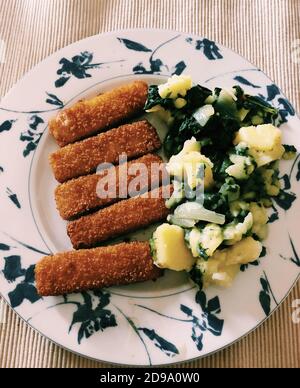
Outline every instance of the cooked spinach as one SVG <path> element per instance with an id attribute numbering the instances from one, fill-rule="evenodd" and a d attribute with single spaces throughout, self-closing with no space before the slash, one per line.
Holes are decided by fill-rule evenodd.
<path id="1" fill-rule="evenodd" d="M 244 126 L 263 124 L 272 123 L 270 124 L 275 124 L 279 114 L 278 110 L 265 101 L 261 97 L 255 96 L 245 95 L 245 99 L 244 101 L 243 108 L 249 111 L 243 122 Z"/>
<path id="2" fill-rule="evenodd" d="M 148 94 L 148 98 L 146 102 L 145 108 L 143 109 L 148 110 L 158 105 L 159 105 L 164 108 L 171 111 L 175 109 L 173 99 L 167 98 L 161 98 L 158 91 L 158 86 L 156 85 L 152 85 L 149 87 Z"/>
<path id="3" fill-rule="evenodd" d="M 265 181 L 262 175 L 262 173 L 261 169 L 256 169 L 252 175 L 246 180 L 242 182 L 240 182 L 241 190 L 241 197 L 242 197 L 247 200 L 251 200 L 260 201 L 261 199 L 268 198 L 269 196 L 266 192 L 265 185 Z"/>
<path id="4" fill-rule="evenodd" d="M 217 182 L 221 182 L 225 180 L 226 177 L 228 177 L 228 174 L 226 173 L 226 169 L 232 164 L 228 156 L 225 154 L 221 152 L 216 152 L 212 155 L 211 156 L 211 160 L 214 165 L 213 170 L 213 174 Z"/>
<path id="5" fill-rule="evenodd" d="M 192 87 L 188 92 L 187 90 L 187 94 L 185 97 L 186 101 L 187 99 L 187 104 L 184 108 L 185 112 L 189 113 L 190 112 L 191 113 L 198 108 L 204 105 L 205 104 L 205 100 L 211 95 L 211 90 L 199 85 L 197 85 Z"/>
<path id="6" fill-rule="evenodd" d="M 150 86 L 145 109 L 150 109 L 155 106 L 159 105 L 171 113 L 174 120 L 165 139 L 164 148 L 166 155 L 170 156 L 180 152 L 185 141 L 193 137 L 200 141 L 203 148 L 203 153 L 212 159 L 220 159 L 220 155 L 216 157 L 219 151 L 225 151 L 230 147 L 237 131 L 243 126 L 258 125 L 258 124 L 269 123 L 275 124 L 279 116 L 279 112 L 261 97 L 247 95 L 241 87 L 237 86 L 233 88 L 235 92 L 235 98 L 222 93 L 222 89 L 216 88 L 212 91 L 200 85 L 196 85 L 191 88 L 184 97 L 187 102 L 185 106 L 180 110 L 175 108 L 173 99 L 168 98 L 162 99 L 159 94 L 158 86 Z M 212 104 L 215 113 L 202 128 L 192 115 L 197 109 L 206 104 Z"/>
<path id="7" fill-rule="evenodd" d="M 218 213 L 225 214 L 227 213 L 229 209 L 227 201 L 225 197 L 225 196 L 218 192 L 212 193 L 206 193 L 208 192 L 204 193 L 204 202 L 203 204 L 206 209 L 217 212 Z"/>
<path id="8" fill-rule="evenodd" d="M 225 179 L 225 182 L 221 187 L 219 191 L 219 193 L 225 197 L 226 197 L 228 202 L 232 202 L 239 199 L 240 195 L 240 189 L 241 191 L 240 185 L 239 185 L 236 183 L 234 178 L 230 177 L 229 177 Z"/>

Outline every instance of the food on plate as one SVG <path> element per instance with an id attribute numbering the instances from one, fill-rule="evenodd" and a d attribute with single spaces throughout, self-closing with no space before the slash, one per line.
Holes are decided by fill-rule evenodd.
<path id="1" fill-rule="evenodd" d="M 148 98 L 145 107 L 146 111 L 154 112 L 166 120 L 170 127 L 169 131 L 164 141 L 164 151 L 170 157 L 181 151 L 185 141 L 194 137 L 199 140 L 204 150 L 203 154 L 211 159 L 214 164 L 223 161 L 224 152 L 231 148 L 237 133 L 243 127 L 255 126 L 263 124 L 271 124 L 278 126 L 284 121 L 280 115 L 279 111 L 260 97 L 247 95 L 240 86 L 235 86 L 230 89 L 215 88 L 213 91 L 200 85 L 194 84 L 190 82 L 186 83 L 186 76 L 174 76 L 166 82 L 176 93 L 160 94 L 163 86 L 152 85 L 149 87 Z M 185 104 L 180 108 L 176 107 L 176 100 L 179 98 L 185 99 Z M 177 94 L 178 89 L 176 82 L 184 94 Z"/>
<path id="2" fill-rule="evenodd" d="M 252 231 L 254 235 L 258 237 L 261 241 L 267 238 L 268 234 L 268 225 L 269 219 L 268 215 L 267 210 L 261 203 L 257 202 L 251 202 L 249 206 L 249 211 L 251 212 L 253 220 L 252 225 Z"/>
<path id="3" fill-rule="evenodd" d="M 78 102 L 69 108 L 63 110 L 54 118 L 49 123 L 49 129 L 59 146 L 64 146 L 68 144 L 82 139 L 119 124 L 141 113 L 147 98 L 147 93 L 148 87 L 146 83 L 142 81 L 135 81 L 99 95 L 91 99 L 83 100 Z"/>
<path id="4" fill-rule="evenodd" d="M 154 127 L 145 120 L 127 124 L 98 135 L 64 147 L 56 151 L 50 155 L 50 162 L 56 179 L 61 183 L 73 178 L 88 174 L 96 171 L 97 167 L 101 163 L 110 163 L 117 164 L 121 154 L 126 154 L 128 159 L 132 159 L 154 151 L 160 148 L 161 143 Z"/>
<path id="5" fill-rule="evenodd" d="M 279 160 L 293 158 L 297 151 L 294 146 L 282 145 L 282 131 L 278 128 L 284 120 L 280 112 L 263 98 L 246 94 L 241 87 L 208 89 L 193 83 L 191 77 L 186 75 L 173 75 L 166 83 L 149 87 L 143 82 L 134 82 L 90 100 L 83 101 L 60 113 L 50 124 L 50 130 L 60 146 L 67 145 L 50 155 L 50 162 L 56 179 L 61 183 L 55 193 L 58 209 L 63 219 L 70 220 L 67 231 L 75 251 L 62 253 L 43 258 L 36 266 L 37 289 L 40 295 L 45 296 L 138 282 L 157 278 L 162 275 L 162 269 L 188 272 L 192 280 L 201 288 L 212 285 L 230 287 L 242 267 L 258 261 L 267 253 L 263 243 L 268 235 L 268 208 L 272 206 L 272 201 L 282 194 L 279 175 Z M 141 111 L 144 104 L 144 110 L 158 116 L 167 123 L 169 129 L 164 141 L 164 152 L 169 161 L 162 169 L 162 158 L 149 153 L 158 150 L 161 144 L 155 128 L 146 120 L 124 125 L 93 137 L 75 142 L 126 120 Z M 108 240 L 160 221 L 164 222 L 157 227 L 149 241 L 122 244 L 90 249 Z M 148 172 L 140 178 L 133 197 L 127 190 L 139 175 L 138 171 L 128 172 L 128 168 L 142 162 Z M 117 165 L 116 169 L 110 165 L 95 173 L 97 166 L 102 163 Z M 99 181 L 105 181 L 104 190 L 105 196 L 99 196 Z M 124 163 L 118 159 L 124 153 L 129 161 Z M 159 167 L 152 172 L 152 163 Z M 114 177 L 116 185 L 109 186 Z M 119 193 L 125 188 L 125 197 Z"/>
<path id="6" fill-rule="evenodd" d="M 162 270 L 153 264 L 148 242 L 132 242 L 86 250 L 73 251 L 61 253 L 55 255 L 42 258 L 37 264 L 35 270 L 36 284 L 39 295 L 44 296 L 60 295 L 68 293 L 83 291 L 91 289 L 98 289 L 115 285 L 122 285 L 158 279 L 162 274 Z"/>
<path id="7" fill-rule="evenodd" d="M 154 262 L 158 267 L 167 268 L 176 271 L 191 270 L 195 261 L 191 253 L 187 247 L 184 240 L 184 230 L 179 226 L 167 224 L 166 223 L 159 226 L 156 230 L 150 242 Z"/>
<path id="8" fill-rule="evenodd" d="M 263 247 L 261 243 L 252 237 L 246 237 L 230 247 L 220 250 L 216 250 L 214 254 L 207 260 L 202 258 L 197 260 L 195 266 L 192 271 L 195 278 L 199 278 L 199 284 L 205 288 L 211 285 L 215 285 L 225 287 L 231 287 L 234 279 L 239 272 L 241 265 L 248 264 L 256 260 L 262 252 Z"/>
<path id="9" fill-rule="evenodd" d="M 212 256 L 216 250 L 221 244 L 223 241 L 223 232 L 221 226 L 213 223 L 209 223 L 201 229 L 194 226 L 190 233 L 186 233 L 186 240 L 189 247 L 192 253 L 195 258 L 199 257 L 199 250 L 202 249 L 208 256 Z"/>
<path id="10" fill-rule="evenodd" d="M 195 189 L 201 178 L 198 173 L 201 166 L 203 167 L 204 183 L 204 187 L 207 188 L 211 187 L 214 184 L 212 171 L 213 165 L 211 161 L 200 152 L 200 143 L 195 140 L 195 137 L 190 140 L 186 141 L 183 148 L 177 155 L 173 155 L 170 159 L 166 167 L 169 174 L 182 181 L 185 176 L 190 188 Z"/>
<path id="11" fill-rule="evenodd" d="M 106 206 L 125 198 L 130 194 L 130 185 L 138 178 L 139 186 L 133 189 L 141 193 L 149 190 L 149 188 L 154 188 L 162 182 L 163 177 L 167 175 L 166 170 L 164 173 L 164 164 L 159 156 L 152 154 L 148 154 L 144 156 L 119 166 L 112 172 L 111 177 L 108 170 L 94 174 L 77 178 L 69 181 L 58 186 L 55 191 L 55 197 L 57 208 L 62 218 L 68 220 L 82 215 L 87 212 Z M 108 183 L 107 197 L 100 196 L 97 187 L 101 181 L 105 176 L 107 183 L 111 181 L 111 185 Z M 143 164 L 143 169 L 139 168 L 139 164 Z M 161 169 L 155 168 L 159 166 Z M 126 189 L 124 194 L 124 188 Z"/>
<path id="12" fill-rule="evenodd" d="M 171 269 L 183 269 L 189 272 L 192 280 L 202 288 L 211 285 L 230 286 L 242 266 L 257 260 L 266 253 L 262 243 L 268 235 L 268 207 L 272 207 L 272 200 L 280 195 L 279 160 L 292 158 L 296 150 L 293 146 L 282 145 L 282 133 L 278 126 L 284 121 L 279 112 L 261 97 L 255 97 L 248 95 L 238 86 L 228 89 L 217 88 L 213 91 L 192 83 L 189 76 L 172 76 L 165 85 L 150 86 L 145 109 L 158 115 L 170 126 L 164 142 L 164 151 L 170 158 L 166 168 L 171 176 L 174 189 L 172 196 L 166 201 L 166 205 L 171 211 L 167 219 L 168 223 L 158 227 L 150 240 L 154 262 L 160 267 Z M 176 255 L 176 247 L 185 254 Z"/>
<path id="13" fill-rule="evenodd" d="M 253 225 L 253 216 L 251 212 L 252 211 L 249 211 L 246 217 L 240 221 L 239 219 L 236 219 L 226 225 L 223 229 L 223 234 L 224 244 L 227 245 L 234 245 L 235 243 L 240 241 L 251 229 Z"/>
<path id="14" fill-rule="evenodd" d="M 92 247 L 99 243 L 107 240 L 147 226 L 153 223 L 161 221 L 167 218 L 169 211 L 166 207 L 165 202 L 165 198 L 171 194 L 172 186 L 169 185 L 158 188 L 139 196 L 124 200 L 91 214 L 70 222 L 67 229 L 72 244 L 75 249 Z"/>
<path id="15" fill-rule="evenodd" d="M 191 77 L 187 75 L 183 75 L 179 76 L 177 75 L 173 75 L 175 76 L 170 77 L 167 82 L 158 86 L 158 88 L 159 94 L 161 98 L 169 98 L 175 100 L 175 104 L 178 103 L 177 99 L 180 98 L 184 99 L 186 95 L 188 90 L 190 90 L 193 84 L 192 82 L 192 78 Z"/>
<path id="16" fill-rule="evenodd" d="M 285 151 L 285 149 L 282 144 L 282 135 L 280 129 L 271 124 L 263 124 L 265 125 L 252 126 L 248 127 L 244 127 L 239 130 L 234 140 L 234 144 L 245 148 L 249 150 L 249 154 L 253 157 L 256 163 L 257 167 L 263 166 L 277 160 L 281 159 Z"/>
<path id="17" fill-rule="evenodd" d="M 174 213 L 168 216 L 168 221 L 173 224 L 179 225 L 179 226 L 191 228 L 195 226 L 198 222 L 202 221 L 211 222 L 223 225 L 225 222 L 225 215 L 206 209 L 205 209 L 203 205 L 195 201 L 189 201 L 179 205 L 175 208 Z M 170 203 L 170 199 L 167 203 L 168 204 Z"/>

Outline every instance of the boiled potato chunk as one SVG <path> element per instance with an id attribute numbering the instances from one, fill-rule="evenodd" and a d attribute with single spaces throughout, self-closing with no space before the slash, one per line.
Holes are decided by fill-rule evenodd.
<path id="1" fill-rule="evenodd" d="M 222 270 L 221 268 L 220 271 L 221 272 L 217 272 L 212 275 L 212 283 L 218 286 L 227 288 L 232 286 L 234 280 L 240 270 L 240 265 L 233 265 L 229 266 L 226 266 L 226 268 Z"/>
<path id="2" fill-rule="evenodd" d="M 274 144 L 281 143 L 281 131 L 277 128 L 271 124 L 267 124 L 263 125 L 246 127 L 241 128 L 238 132 L 234 142 L 236 145 L 242 142 L 246 143 L 249 147 L 254 148 L 259 151 L 268 151 L 273 150 Z"/>
<path id="3" fill-rule="evenodd" d="M 188 185 L 193 189 L 200 183 L 202 182 L 201 176 L 198 175 L 201 170 L 202 165 L 204 176 L 204 187 L 209 188 L 213 186 L 214 182 L 212 169 L 213 165 L 210 160 L 210 159 L 201 154 L 197 152 L 191 152 L 183 157 L 183 168 L 184 176 L 186 177 Z"/>
<path id="4" fill-rule="evenodd" d="M 241 265 L 250 263 L 258 259 L 262 251 L 262 245 L 259 241 L 255 240 L 251 237 L 245 238 L 228 249 L 227 254 L 227 265 L 233 265 L 237 264 Z"/>
<path id="5" fill-rule="evenodd" d="M 145 111 L 148 113 L 155 113 L 157 117 L 158 117 L 165 123 L 169 126 L 173 123 L 174 119 L 172 116 L 171 112 L 165 109 L 161 106 L 159 105 L 157 105 Z"/>
<path id="6" fill-rule="evenodd" d="M 181 227 L 174 225 L 170 225 L 165 223 L 159 226 L 156 230 L 153 235 L 153 239 L 155 248 L 155 255 L 154 260 L 156 265 L 162 268 L 170 269 L 176 271 L 180 271 L 185 270 L 189 271 L 192 267 L 195 261 L 190 251 L 186 245 L 184 238 L 184 231 Z"/>
<path id="7" fill-rule="evenodd" d="M 179 153 L 173 156 L 172 156 L 170 160 L 174 160 L 182 158 L 185 155 L 191 152 L 196 152 L 200 153 L 201 151 L 201 147 L 200 142 L 199 142 L 194 138 L 196 137 L 192 137 L 190 140 L 186 140 L 184 143 L 183 148 Z"/>
<path id="8" fill-rule="evenodd" d="M 207 256 L 212 256 L 216 249 L 220 246 L 223 241 L 223 237 L 222 228 L 216 224 L 211 223 L 206 225 L 203 229 L 199 230 L 198 228 L 193 228 L 190 233 L 189 242 L 192 253 L 194 257 L 199 257 L 199 248 L 202 248 L 205 252 Z"/>
<path id="9" fill-rule="evenodd" d="M 225 250 L 221 251 L 216 251 L 215 255 L 207 261 L 201 260 L 203 259 L 197 261 L 197 266 L 203 274 L 203 283 L 204 289 L 211 285 L 214 285 L 224 287 L 231 287 L 235 277 L 239 273 L 240 269 L 240 265 L 237 264 L 233 265 L 227 265 L 226 261 L 227 257 Z"/>
<path id="10" fill-rule="evenodd" d="M 200 230 L 199 229 L 194 227 L 191 231 L 189 235 L 189 242 L 190 248 L 194 257 L 199 257 L 199 253 L 198 250 L 200 242 L 201 234 Z"/>
<path id="11" fill-rule="evenodd" d="M 215 251 L 221 244 L 223 241 L 223 234 L 222 229 L 219 225 L 210 223 L 203 228 L 201 232 L 201 237 L 200 242 L 203 248 L 205 249 L 208 256 L 212 256 Z"/>
<path id="12" fill-rule="evenodd" d="M 177 98 L 174 102 L 174 106 L 178 109 L 182 109 L 187 103 L 187 101 L 185 99 L 181 98 Z"/>
<path id="13" fill-rule="evenodd" d="M 258 167 L 262 166 L 271 162 L 277 160 L 281 159 L 285 151 L 284 147 L 282 145 L 282 140 L 281 131 L 277 128 L 271 124 L 265 124 L 256 126 L 244 127 L 239 130 L 234 141 L 235 145 L 242 143 L 249 147 L 249 154 L 254 158 L 256 162 Z"/>
<path id="14" fill-rule="evenodd" d="M 238 180 L 243 180 L 248 179 L 255 169 L 255 166 L 251 157 L 247 156 L 235 155 L 234 154 L 229 156 L 230 160 L 233 164 L 226 169 L 226 173 L 231 176 L 237 179 Z"/>
<path id="15" fill-rule="evenodd" d="M 274 148 L 270 151 L 262 151 L 250 150 L 249 152 L 254 158 L 256 162 L 258 167 L 260 167 L 270 163 L 276 160 L 278 160 L 282 158 L 284 151 L 284 147 L 280 144 L 278 144 L 274 146 Z"/>
<path id="16" fill-rule="evenodd" d="M 233 217 L 237 217 L 241 212 L 242 211 L 249 211 L 250 208 L 249 203 L 242 201 L 236 200 L 238 201 L 231 202 L 229 206 L 230 207 L 230 211 L 233 216 Z"/>
<path id="17" fill-rule="evenodd" d="M 253 216 L 251 212 L 249 212 L 247 216 L 245 218 L 243 222 L 239 223 L 231 223 L 225 226 L 223 231 L 223 235 L 225 242 L 226 245 L 232 245 L 240 241 L 247 232 L 252 228 L 253 224 Z"/>
<path id="18" fill-rule="evenodd" d="M 202 181 L 199 173 L 201 166 L 204 170 L 204 187 L 207 188 L 213 186 L 214 182 L 212 169 L 214 164 L 206 157 L 200 153 L 200 143 L 195 140 L 197 139 L 193 138 L 185 142 L 182 151 L 176 155 L 172 156 L 169 161 L 166 167 L 169 174 L 178 178 L 182 181 L 186 178 L 186 183 L 193 189 Z"/>
<path id="19" fill-rule="evenodd" d="M 188 90 L 192 88 L 192 80 L 191 76 L 182 75 L 178 76 L 179 75 L 173 75 L 165 84 L 159 85 L 158 90 L 159 90 L 159 94 L 161 98 L 167 98 L 176 99 L 178 96 L 185 97 Z"/>
<path id="20" fill-rule="evenodd" d="M 232 284 L 234 279 L 239 272 L 241 264 L 247 264 L 258 259 L 262 250 L 262 244 L 251 237 L 247 237 L 230 247 L 222 250 L 217 250 L 214 254 L 208 261 L 198 260 L 196 264 L 203 274 L 204 287 L 208 287 L 210 285 L 215 285 L 225 287 L 230 287 Z"/>
<path id="21" fill-rule="evenodd" d="M 261 169 L 261 174 L 264 180 L 264 184 L 265 188 L 267 194 L 271 196 L 278 196 L 281 188 L 280 181 L 275 175 L 276 173 L 274 169 L 270 168 L 265 168 L 265 167 Z"/>
<path id="22" fill-rule="evenodd" d="M 267 211 L 263 205 L 259 203 L 253 202 L 251 203 L 250 204 L 250 209 L 251 213 L 253 216 L 253 221 L 252 232 L 256 235 L 257 235 L 260 240 L 263 240 L 267 238 L 268 230 L 268 216 Z"/>

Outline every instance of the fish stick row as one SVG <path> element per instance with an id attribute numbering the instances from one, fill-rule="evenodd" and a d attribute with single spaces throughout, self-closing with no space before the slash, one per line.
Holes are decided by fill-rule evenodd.
<path id="1" fill-rule="evenodd" d="M 110 205 L 119 200 L 121 195 L 123 199 L 133 194 L 129 192 L 133 189 L 140 193 L 147 191 L 151 188 L 159 186 L 163 178 L 168 176 L 161 158 L 158 155 L 148 154 L 140 158 L 124 164 L 115 168 L 108 169 L 100 173 L 90 175 L 71 180 L 58 186 L 55 191 L 55 197 L 57 208 L 62 218 L 66 220 L 71 220 L 88 212 L 94 210 Z M 130 188 L 135 181 L 139 182 L 136 187 Z M 99 188 L 103 189 L 103 193 L 99 192 Z"/>
<path id="2" fill-rule="evenodd" d="M 62 183 L 74 178 L 95 172 L 99 164 L 104 163 L 118 164 L 120 154 L 126 154 L 129 160 L 157 150 L 161 147 L 161 142 L 154 127 L 145 120 L 130 124 L 124 125 L 101 134 L 67 146 L 60 149 L 50 155 L 50 163 L 56 180 Z"/>
<path id="3" fill-rule="evenodd" d="M 128 188 L 139 177 L 137 191 L 142 192 L 161 184 L 164 176 L 164 169 L 151 170 L 152 163 L 162 164 L 161 158 L 150 153 L 159 149 L 161 144 L 155 129 L 146 120 L 109 129 L 141 113 L 147 99 L 148 87 L 146 83 L 139 81 L 120 87 L 91 99 L 79 102 L 58 114 L 49 124 L 50 132 L 61 149 L 51 154 L 49 159 L 56 180 L 61 183 L 55 191 L 56 204 L 62 218 L 69 220 L 81 216 L 81 218 L 69 222 L 67 231 L 74 248 L 81 250 L 60 253 L 42 258 L 35 268 L 35 274 L 37 290 L 40 296 L 58 295 L 158 279 L 163 274 L 162 270 L 155 266 L 148 242 L 134 242 L 90 249 L 80 249 L 94 247 L 107 240 L 165 219 L 169 213 L 164 200 L 171 195 L 173 190 L 172 185 L 160 187 L 135 197 L 121 201 L 124 187 Z M 110 188 L 111 170 L 115 170 L 115 195 L 111 195 L 109 188 L 106 196 L 99 195 L 99 182 L 102 178 Z M 117 165 L 121 154 L 125 154 L 130 162 L 94 174 L 100 163 L 108 163 Z M 132 173 L 123 171 L 142 163 L 146 167 L 147 173 L 140 171 L 137 167 Z M 95 213 L 86 215 L 90 210 Z M 120 184 L 120 177 L 124 178 Z"/>
<path id="4" fill-rule="evenodd" d="M 153 223 L 158 222 L 167 218 L 169 211 L 165 205 L 165 198 L 169 197 L 172 193 L 172 184 L 155 189 L 140 196 L 121 201 L 98 211 L 70 222 L 67 228 L 67 231 L 74 248 L 77 249 L 94 247 L 98 244 L 107 240 L 138 229 L 143 228 Z"/>
<path id="5" fill-rule="evenodd" d="M 72 251 L 45 257 L 38 262 L 35 269 L 36 284 L 39 295 L 44 296 L 52 296 L 95 289 L 117 285 L 123 285 L 157 279 L 162 275 L 162 271 L 154 265 L 151 255 L 150 248 L 148 242 L 133 242 L 98 248 L 88 250 Z"/>
<path id="6" fill-rule="evenodd" d="M 136 81 L 131 83 L 127 84 L 95 97 L 91 99 L 83 100 L 78 102 L 71 107 L 62 111 L 54 118 L 49 123 L 49 129 L 59 146 L 64 146 L 92 135 L 116 125 L 141 113 L 147 99 L 148 85 L 142 81 Z"/>

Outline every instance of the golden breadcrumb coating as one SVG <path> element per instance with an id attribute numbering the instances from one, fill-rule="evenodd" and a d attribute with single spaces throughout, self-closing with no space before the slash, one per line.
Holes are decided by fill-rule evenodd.
<path id="1" fill-rule="evenodd" d="M 49 121 L 49 129 L 59 146 L 63 146 L 92 135 L 118 124 L 141 113 L 146 102 L 148 91 L 148 85 L 142 81 L 135 81 L 112 90 L 91 99 L 83 100 L 78 102 L 69 108 L 61 111 L 56 117 Z"/>
<path id="2" fill-rule="evenodd" d="M 170 211 L 165 206 L 166 191 L 168 193 L 172 191 L 172 186 L 170 185 L 155 189 L 140 196 L 121 201 L 115 204 L 100 210 L 98 212 L 82 217 L 77 220 L 70 222 L 67 229 L 68 234 L 75 249 L 88 248 L 95 246 L 99 243 L 121 235 L 147 226 L 153 223 L 166 219 Z"/>
<path id="3" fill-rule="evenodd" d="M 37 264 L 35 270 L 36 284 L 39 295 L 44 296 L 58 295 L 112 286 L 123 285 L 150 280 L 154 280 L 162 275 L 162 271 L 154 265 L 151 255 L 150 248 L 148 242 L 132 242 L 87 250 L 73 251 L 61 253 L 51 256 L 47 256 L 41 259 Z"/>
<path id="4" fill-rule="evenodd" d="M 61 183 L 73 178 L 88 174 L 96 171 L 98 165 L 105 162 L 110 163 L 117 164 L 119 160 L 119 156 L 125 153 L 128 159 L 132 159 L 156 150 L 162 146 L 154 127 L 145 120 L 130 124 L 124 125 L 101 134 L 67 146 L 60 149 L 50 155 L 50 162 L 56 179 Z"/>
<path id="5" fill-rule="evenodd" d="M 123 195 L 121 186 L 120 190 L 120 184 L 125 186 L 128 193 L 131 182 L 138 177 L 140 185 L 135 189 L 140 192 L 147 191 L 152 188 L 159 186 L 164 176 L 168 176 L 161 158 L 158 155 L 148 154 L 140 158 L 124 164 L 116 167 L 115 174 L 109 179 L 110 175 L 107 169 L 104 173 L 90 175 L 71 180 L 58 186 L 55 191 L 55 197 L 57 208 L 62 218 L 66 220 L 72 219 L 92 210 L 96 210 L 114 203 L 120 200 L 120 195 Z M 111 180 L 113 192 L 110 191 L 111 195 L 106 198 L 102 198 L 97 195 L 97 184 L 105 177 L 110 182 Z M 138 166 L 139 164 L 143 164 L 147 170 L 132 170 L 132 174 L 130 174 L 130 169 Z M 126 176 L 121 178 L 122 180 L 120 183 L 120 175 L 124 170 L 128 172 Z M 161 167 L 160 171 L 154 168 L 153 163 Z"/>

